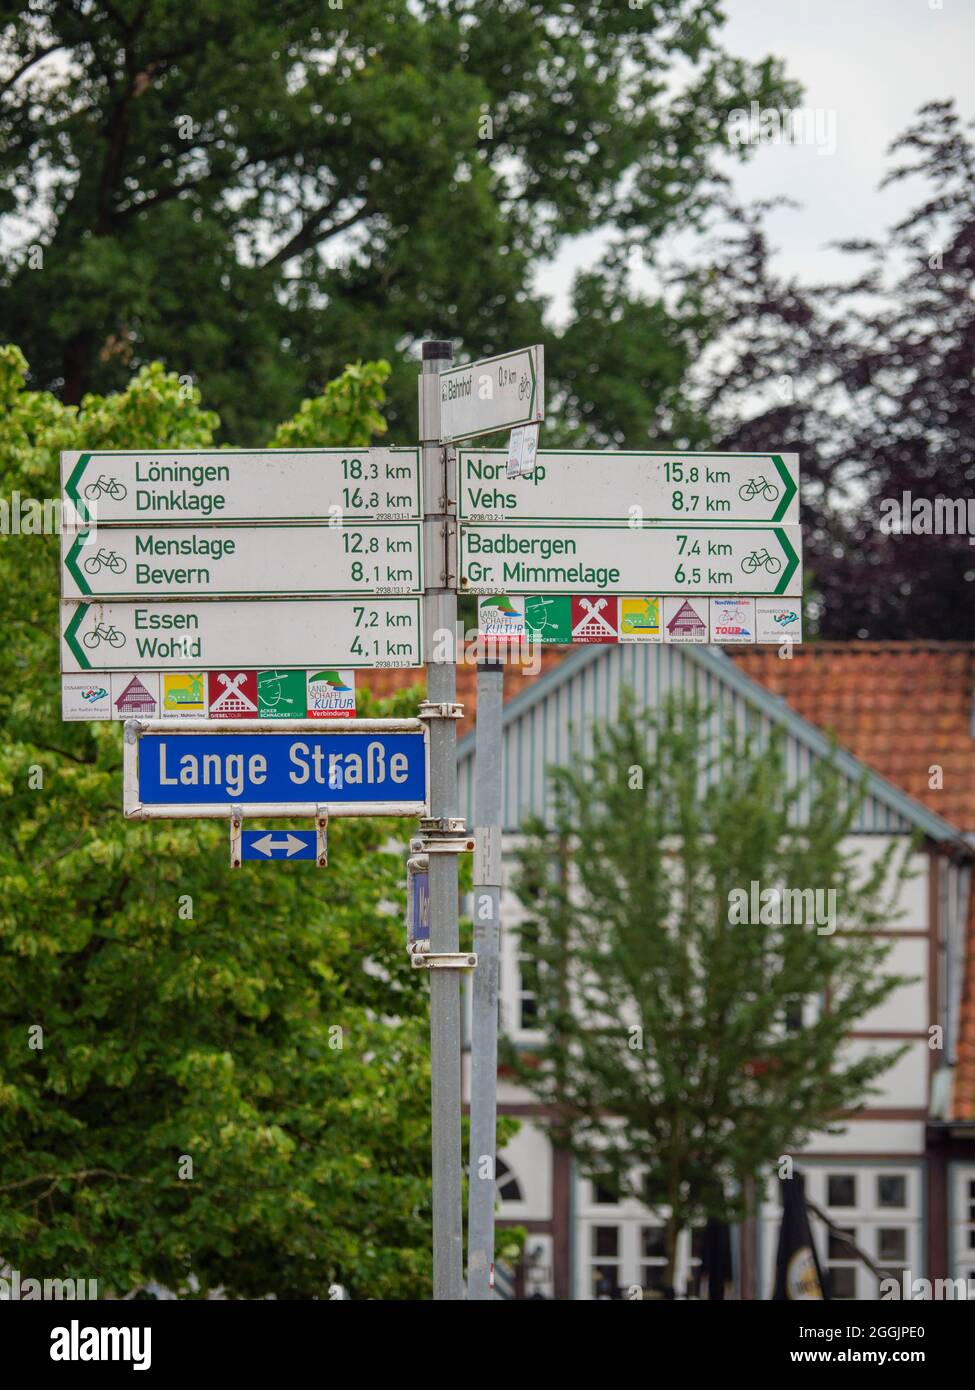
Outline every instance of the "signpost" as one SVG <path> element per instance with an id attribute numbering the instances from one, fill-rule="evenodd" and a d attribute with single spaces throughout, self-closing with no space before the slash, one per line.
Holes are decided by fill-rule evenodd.
<path id="1" fill-rule="evenodd" d="M 517 426 L 542 421 L 544 417 L 544 355 L 541 346 L 533 346 L 444 371 L 439 374 L 440 390 L 439 440 L 444 443 L 511 429 Z"/>
<path id="2" fill-rule="evenodd" d="M 375 599 L 366 598 L 215 601 L 106 602 L 62 604 L 62 671 L 220 670 L 265 667 L 304 667 L 316 664 L 345 668 L 418 666 L 420 662 L 421 599 L 415 597 Z"/>
<path id="3" fill-rule="evenodd" d="M 302 521 L 315 520 L 391 520 L 420 518 L 418 449 L 366 448 L 321 450 L 222 450 L 86 452 L 66 451 L 61 456 L 63 491 L 71 509 L 83 523 L 97 519 L 97 525 L 164 523 Z"/>
<path id="4" fill-rule="evenodd" d="M 62 591 L 65 597 L 129 597 L 133 598 L 204 597 L 351 594 L 422 594 L 420 523 L 411 522 L 344 525 L 198 526 L 113 527 L 105 531 L 62 533 Z"/>
<path id="5" fill-rule="evenodd" d="M 665 521 L 708 523 L 723 521 L 798 524 L 799 470 L 797 454 L 685 454 L 661 452 L 537 452 L 530 477 L 511 476 L 505 451 L 458 450 L 458 518 L 461 522 L 486 521 L 526 523 L 556 521 L 598 522 Z"/>
<path id="6" fill-rule="evenodd" d="M 476 838 L 457 815 L 456 654 L 443 639 L 456 633 L 457 589 L 487 597 L 480 606 L 499 633 L 554 642 L 662 640 L 661 603 L 676 609 L 667 626 L 670 641 L 747 640 L 765 623 L 775 641 L 798 629 L 802 588 L 798 458 L 793 454 L 543 451 L 534 448 L 544 412 L 544 350 L 536 345 L 454 369 L 449 342 L 423 344 L 418 449 L 66 452 L 61 458 L 68 527 L 62 541 L 61 667 L 75 693 L 70 717 L 85 717 L 85 702 L 141 715 L 185 695 L 174 719 L 133 718 L 124 725 L 124 813 L 129 819 L 223 818 L 230 824 L 230 863 L 300 859 L 327 866 L 327 821 L 333 816 L 414 816 L 421 820 L 407 866 L 411 966 L 429 970 L 430 996 L 434 1298 L 462 1299 L 460 972 L 476 967 L 473 980 L 468 1297 L 488 1300 L 493 1292 L 498 999 L 502 877 L 501 786 L 503 667 L 482 660 L 478 670 Z M 281 718 L 292 706 L 325 713 L 353 669 L 418 665 L 427 663 L 428 689 L 416 720 Z M 457 855 L 474 849 L 474 951 L 460 952 Z M 447 444 L 512 430 L 508 451 L 464 448 L 454 457 Z M 266 819 L 312 817 L 313 831 L 243 827 L 254 814 Z M 206 683 L 209 720 L 191 714 Z M 710 628 L 694 606 L 711 600 Z"/>
<path id="7" fill-rule="evenodd" d="M 125 726 L 124 765 L 124 813 L 130 819 L 228 818 L 232 813 L 270 817 L 316 816 L 323 805 L 331 816 L 424 816 L 428 805 L 428 762 L 426 729 L 419 719 L 383 720 L 352 720 L 324 728 L 319 720 L 282 721 L 269 728 L 262 720 L 244 720 L 221 726 L 202 720 L 179 723 L 131 720 Z"/>
<path id="8" fill-rule="evenodd" d="M 598 594 L 799 595 L 802 591 L 801 538 L 798 526 L 675 525 L 662 524 L 634 527 L 616 524 L 539 523 L 528 525 L 469 523 L 460 527 L 460 584 L 470 593 Z"/>

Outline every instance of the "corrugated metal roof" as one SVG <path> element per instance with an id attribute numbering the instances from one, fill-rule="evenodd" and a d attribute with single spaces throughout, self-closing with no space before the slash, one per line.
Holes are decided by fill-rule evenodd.
<path id="1" fill-rule="evenodd" d="M 836 746 L 780 699 L 746 676 L 722 650 L 705 646 L 631 643 L 582 647 L 505 705 L 503 729 L 503 826 L 509 832 L 517 829 L 528 814 L 548 815 L 545 767 L 570 763 L 589 754 L 593 721 L 605 723 L 614 716 L 622 687 L 630 687 L 642 703 L 656 706 L 672 690 L 695 696 L 712 710 L 712 732 L 718 736 L 733 724 L 754 731 L 761 745 L 775 728 L 784 730 L 787 774 L 792 785 L 806 778 L 817 760 L 831 757 L 851 785 L 865 783 L 865 794 L 855 826 L 858 833 L 907 834 L 917 830 L 939 842 L 954 842 L 962 849 L 965 841 L 959 830 Z M 459 743 L 459 811 L 473 825 L 474 734 L 470 734 Z"/>

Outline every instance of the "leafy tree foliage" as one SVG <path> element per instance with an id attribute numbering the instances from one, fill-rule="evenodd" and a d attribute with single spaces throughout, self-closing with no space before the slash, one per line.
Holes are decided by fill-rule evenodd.
<path id="1" fill-rule="evenodd" d="M 6 535 L 0 548 L 0 782 L 5 804 L 0 850 L 0 1256 L 27 1276 L 97 1278 L 100 1294 L 123 1294 L 155 1280 L 187 1297 L 220 1287 L 231 1297 L 324 1297 L 335 1279 L 363 1298 L 423 1298 L 430 1284 L 429 1086 L 425 992 L 406 966 L 402 929 L 403 825 L 364 818 L 332 824 L 329 868 L 229 869 L 226 825 L 186 822 L 125 823 L 121 814 L 121 730 L 118 724 L 61 723 L 58 671 L 58 537 Z M 17 349 L 0 350 L 0 466 L 5 494 L 41 499 L 59 495 L 57 451 L 64 448 L 200 447 L 210 445 L 219 419 L 158 363 L 145 366 L 120 395 L 86 396 L 78 409 L 25 386 L 26 363 Z M 357 443 L 375 431 L 386 364 L 368 362 L 351 370 L 277 432 L 281 443 L 334 443 L 336 430 Z M 414 713 L 416 700 L 408 693 L 370 713 Z"/>
<path id="2" fill-rule="evenodd" d="M 760 218 L 739 215 L 723 255 L 701 275 L 690 277 L 708 322 L 725 326 L 711 347 L 700 411 L 710 419 L 716 446 L 747 450 L 798 450 L 802 461 L 804 544 L 820 634 L 828 638 L 971 639 L 975 632 L 975 570 L 967 514 L 975 472 L 975 303 L 971 291 L 975 254 L 975 142 L 949 101 L 925 105 L 891 150 L 898 157 L 884 183 L 920 179 L 925 195 L 882 243 L 858 242 L 843 245 L 858 267 L 844 284 L 804 286 L 776 275 Z M 949 501 L 949 521 L 933 533 L 936 500 Z M 906 509 L 907 531 L 894 517 Z"/>
<path id="3" fill-rule="evenodd" d="M 857 810 L 830 766 L 819 768 L 808 785 L 787 788 L 782 745 L 774 739 L 761 750 L 752 734 L 708 735 L 708 711 L 674 696 L 658 711 L 637 710 L 628 696 L 609 725 L 595 730 L 592 757 L 551 771 L 552 821 L 530 823 L 516 886 L 527 913 L 521 949 L 536 961 L 532 977 L 546 1038 L 538 1052 L 507 1051 L 519 1077 L 549 1109 L 548 1131 L 603 1185 L 663 1211 L 670 1284 L 678 1232 L 713 1217 L 728 1221 L 742 1214 L 744 1184 L 817 1131 L 832 1128 L 838 1112 L 859 1107 L 899 1052 L 850 1057 L 843 1041 L 855 1023 L 905 981 L 882 970 L 890 945 L 868 933 L 888 921 L 902 871 L 891 851 L 866 870 L 842 847 Z M 818 924 L 795 924 L 767 893 L 774 889 L 833 890 L 842 934 L 829 931 L 828 911 L 820 911 Z M 752 881 L 760 886 L 758 920 L 751 906 Z M 809 811 L 795 814 L 806 793 Z"/>
<path id="4" fill-rule="evenodd" d="M 418 337 L 452 336 L 474 355 L 546 339 L 553 385 L 559 383 L 558 339 L 544 331 L 533 273 L 567 235 L 613 227 L 629 242 L 650 246 L 665 227 L 696 216 L 710 195 L 728 112 L 753 100 L 781 104 L 797 97 L 772 59 L 752 66 L 727 54 L 719 44 L 723 16 L 716 0 L 655 0 L 637 4 L 552 0 L 280 0 L 210 0 L 203 6 L 139 0 L 14 4 L 0 2 L 0 210 L 13 253 L 0 273 L 7 334 L 26 350 L 38 383 L 76 404 L 87 391 L 119 390 L 133 370 L 155 358 L 203 386 L 233 444 L 248 447 L 358 356 L 392 361 L 389 414 L 397 442 L 412 443 L 416 384 L 404 352 Z M 625 425 L 643 437 L 653 413 L 651 403 Z M 597 369 L 620 371 L 620 357 L 604 345 Z M 635 384 L 648 376 L 634 348 Z"/>

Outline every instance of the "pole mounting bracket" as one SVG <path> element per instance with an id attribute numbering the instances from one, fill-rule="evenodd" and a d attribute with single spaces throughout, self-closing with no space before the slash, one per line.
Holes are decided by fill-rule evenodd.
<path id="1" fill-rule="evenodd" d="M 475 952 L 445 952 L 437 953 L 426 951 L 411 951 L 410 956 L 413 969 L 460 970 L 472 969 L 477 966 L 478 958 Z"/>
<path id="2" fill-rule="evenodd" d="M 454 702 L 436 702 L 424 699 L 420 702 L 418 717 L 422 720 L 445 719 L 452 719 L 459 720 L 463 718 L 464 709 L 463 704 Z"/>

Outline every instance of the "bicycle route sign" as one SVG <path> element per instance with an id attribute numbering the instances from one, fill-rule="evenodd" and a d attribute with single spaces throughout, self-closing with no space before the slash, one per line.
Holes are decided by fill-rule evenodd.
<path id="1" fill-rule="evenodd" d="M 108 671 L 226 670 L 254 667 L 306 667 L 318 658 L 321 664 L 347 668 L 408 667 L 421 665 L 421 597 L 310 599 L 215 601 L 211 600 L 61 603 L 61 668 L 63 672 Z"/>
<path id="2" fill-rule="evenodd" d="M 315 815 L 319 805 L 327 804 L 329 815 L 423 815 L 427 813 L 428 759 L 426 734 L 410 720 L 394 729 L 309 729 L 300 723 L 280 732 L 263 728 L 228 732 L 170 729 L 150 724 L 137 728 L 124 747 L 124 811 L 128 818 L 145 819 L 179 816 L 227 817 L 235 805 L 246 815 Z M 284 842 L 287 832 L 273 832 L 272 839 Z"/>
<path id="3" fill-rule="evenodd" d="M 511 429 L 518 426 L 542 421 L 544 417 L 544 349 L 536 345 L 447 370 L 439 376 L 441 399 L 441 441 L 445 443 Z"/>
<path id="4" fill-rule="evenodd" d="M 722 521 L 798 524 L 799 517 L 799 466 L 797 454 L 538 451 L 530 476 L 508 478 L 504 450 L 458 450 L 458 521 L 546 522 L 551 521 L 691 521 L 704 523 Z"/>
<path id="5" fill-rule="evenodd" d="M 196 522 L 420 520 L 419 449 L 372 448 L 359 449 L 303 450 L 161 450 L 97 452 L 64 451 L 61 455 L 62 485 L 68 512 L 77 517 L 80 525 L 151 524 L 191 525 Z"/>
<path id="6" fill-rule="evenodd" d="M 134 598 L 205 597 L 353 594 L 422 594 L 421 555 L 421 522 L 394 522 L 333 525 L 243 526 L 153 526 L 62 533 L 62 593 L 65 598 L 126 597 Z"/>
<path id="7" fill-rule="evenodd" d="M 485 595 L 510 592 L 542 594 L 675 595 L 799 596 L 802 592 L 801 537 L 799 526 L 676 525 L 556 524 L 519 525 L 470 523 L 460 526 L 460 580 L 462 591 Z"/>

